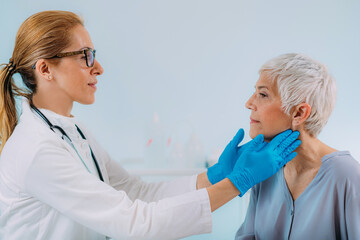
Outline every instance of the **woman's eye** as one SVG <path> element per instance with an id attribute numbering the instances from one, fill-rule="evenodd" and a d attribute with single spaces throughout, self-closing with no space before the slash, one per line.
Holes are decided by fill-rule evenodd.
<path id="1" fill-rule="evenodd" d="M 263 93 L 259 93 L 260 97 L 264 98 L 267 97 L 267 94 Z"/>

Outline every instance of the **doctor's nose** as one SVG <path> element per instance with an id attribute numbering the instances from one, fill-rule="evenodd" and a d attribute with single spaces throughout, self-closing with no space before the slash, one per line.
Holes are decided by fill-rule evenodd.
<path id="1" fill-rule="evenodd" d="M 92 74 L 99 75 L 103 74 L 104 70 L 99 62 L 95 59 L 94 61 L 94 65 L 92 70 Z"/>

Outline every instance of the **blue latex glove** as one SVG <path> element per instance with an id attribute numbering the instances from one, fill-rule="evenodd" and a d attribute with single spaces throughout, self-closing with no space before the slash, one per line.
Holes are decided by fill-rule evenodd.
<path id="1" fill-rule="evenodd" d="M 240 192 L 240 196 L 244 195 L 249 188 L 265 180 L 274 174 L 288 162 L 294 158 L 297 154 L 294 150 L 300 145 L 301 141 L 297 139 L 299 135 L 298 131 L 293 132 L 288 130 L 278 135 L 269 143 L 264 142 L 263 134 L 258 135 L 241 154 L 234 167 L 232 172 L 227 176 Z"/>
<path id="2" fill-rule="evenodd" d="M 239 147 L 240 142 L 243 140 L 244 136 L 244 130 L 241 128 L 234 137 L 229 143 L 224 150 L 219 158 L 218 162 L 209 168 L 208 167 L 207 174 L 208 178 L 211 183 L 214 184 L 224 179 L 227 175 L 231 173 L 236 162 L 236 161 L 249 143 L 246 144 Z"/>

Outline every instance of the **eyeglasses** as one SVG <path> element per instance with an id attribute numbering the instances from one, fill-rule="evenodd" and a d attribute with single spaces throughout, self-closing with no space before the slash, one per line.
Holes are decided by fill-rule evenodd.
<path id="1" fill-rule="evenodd" d="M 77 55 L 84 54 L 84 56 L 86 60 L 86 65 L 89 67 L 93 67 L 94 65 L 95 60 L 95 56 L 96 50 L 89 49 L 85 49 L 83 50 L 70 52 L 60 53 L 48 59 L 55 58 L 59 58 L 71 56 Z M 34 69 L 36 68 L 36 63 L 31 67 Z"/>

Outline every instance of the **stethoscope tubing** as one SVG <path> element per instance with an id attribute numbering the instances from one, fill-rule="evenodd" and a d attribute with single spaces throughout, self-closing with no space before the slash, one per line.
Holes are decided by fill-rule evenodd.
<path id="1" fill-rule="evenodd" d="M 50 129 L 56 134 L 55 129 L 59 130 L 62 135 L 62 137 L 61 138 L 69 143 L 75 151 L 85 167 L 91 173 L 90 169 L 88 167 L 77 150 L 73 143 L 71 139 L 65 131 L 60 126 L 54 125 L 50 122 L 42 112 L 31 103 L 30 105 L 33 110 L 48 124 Z M 104 182 L 104 181 L 99 165 L 90 145 L 89 146 L 91 154 L 93 160 L 99 176 L 100 180 Z M 85 141 L 86 139 L 86 137 L 85 136 L 78 126 L 75 124 L 76 127 L 78 132 Z"/>

